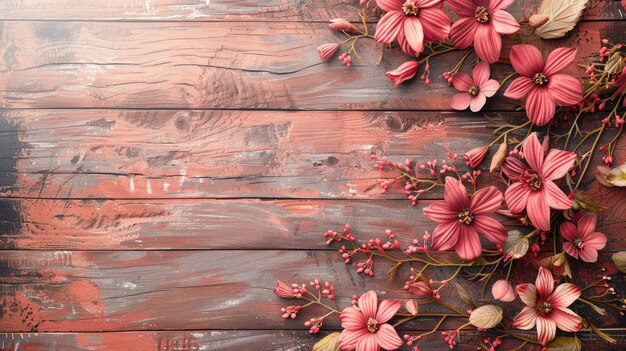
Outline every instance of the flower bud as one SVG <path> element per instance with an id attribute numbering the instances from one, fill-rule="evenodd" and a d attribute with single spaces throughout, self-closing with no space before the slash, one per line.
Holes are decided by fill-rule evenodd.
<path id="1" fill-rule="evenodd" d="M 296 297 L 296 295 L 293 288 L 287 284 L 279 280 L 276 283 L 277 286 L 274 292 L 277 296 L 284 298 L 292 298 Z"/>
<path id="2" fill-rule="evenodd" d="M 537 28 L 543 26 L 549 19 L 549 17 L 544 15 L 534 14 L 536 15 L 531 15 L 528 20 L 530 27 L 535 28 Z"/>
<path id="3" fill-rule="evenodd" d="M 331 20 L 329 26 L 331 30 L 336 31 L 341 31 L 349 33 L 359 33 L 359 32 L 358 28 L 347 20 L 343 18 L 337 18 Z"/>
<path id="4" fill-rule="evenodd" d="M 514 290 L 509 283 L 505 280 L 497 280 L 492 287 L 492 294 L 495 299 L 505 302 L 512 302 L 515 298 L 515 294 Z"/>
<path id="5" fill-rule="evenodd" d="M 420 298 L 427 298 L 432 296 L 433 295 L 433 291 L 431 287 L 428 283 L 422 281 L 418 281 L 420 282 L 413 283 L 409 285 L 408 290 L 415 295 Z"/>
<path id="6" fill-rule="evenodd" d="M 321 60 L 325 62 L 331 59 L 334 54 L 336 53 L 340 46 L 340 44 L 336 43 L 325 43 L 316 48 L 318 52 Z"/>
<path id="7" fill-rule="evenodd" d="M 419 67 L 419 62 L 415 61 L 407 61 L 394 70 L 386 72 L 386 75 L 394 85 L 396 87 L 400 86 L 403 82 L 414 77 L 416 74 Z"/>
<path id="8" fill-rule="evenodd" d="M 508 153 L 508 145 L 506 141 L 504 141 L 499 147 L 495 154 L 493 156 L 491 160 L 490 168 L 490 172 L 492 172 L 497 169 L 500 168 L 506 157 Z"/>
<path id="9" fill-rule="evenodd" d="M 464 156 L 465 160 L 466 160 L 468 165 L 472 168 L 476 168 L 482 161 L 487 153 L 489 148 L 487 146 L 483 146 L 471 150 L 466 152 Z"/>

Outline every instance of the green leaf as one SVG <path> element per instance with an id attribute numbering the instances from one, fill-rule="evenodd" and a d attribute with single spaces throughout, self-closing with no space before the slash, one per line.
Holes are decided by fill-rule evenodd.
<path id="1" fill-rule="evenodd" d="M 341 351 L 338 343 L 341 333 L 335 332 L 328 335 L 316 343 L 313 347 L 313 351 Z"/>
<path id="2" fill-rule="evenodd" d="M 608 73 L 612 74 L 616 74 L 621 72 L 624 66 L 624 61 L 620 53 L 616 52 L 611 55 L 605 66 L 605 71 Z"/>
<path id="3" fill-rule="evenodd" d="M 465 289 L 465 288 L 458 283 L 454 282 L 455 286 L 457 290 L 459 296 L 464 303 L 470 306 L 475 307 L 475 305 L 473 301 L 470 296 Z"/>
<path id="4" fill-rule="evenodd" d="M 582 351 L 582 345 L 579 339 L 576 337 L 557 336 L 557 337 L 547 344 L 547 351 Z"/>

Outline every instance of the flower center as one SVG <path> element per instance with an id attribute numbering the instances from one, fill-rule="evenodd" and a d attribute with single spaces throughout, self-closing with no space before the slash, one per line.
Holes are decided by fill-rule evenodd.
<path id="1" fill-rule="evenodd" d="M 552 309 L 550 303 L 546 301 L 541 301 L 537 306 L 537 310 L 545 314 L 550 313 Z"/>
<path id="2" fill-rule="evenodd" d="M 581 238 L 575 238 L 573 241 L 573 245 L 579 248 L 580 248 L 583 243 L 583 239 Z"/>
<path id="3" fill-rule="evenodd" d="M 373 318 L 369 318 L 367 322 L 367 330 L 371 333 L 375 333 L 378 329 L 378 322 Z"/>
<path id="4" fill-rule="evenodd" d="M 471 87 L 470 87 L 468 91 L 470 95 L 475 96 L 477 96 L 479 92 L 479 88 L 477 86 L 473 86 Z"/>
<path id="5" fill-rule="evenodd" d="M 542 180 L 541 176 L 534 171 L 532 170 L 525 170 L 520 177 L 520 182 L 524 182 L 525 183 L 534 191 L 538 190 L 542 188 Z"/>
<path id="6" fill-rule="evenodd" d="M 537 85 L 541 86 L 545 85 L 548 81 L 548 78 L 542 73 L 536 73 L 533 78 L 534 83 Z"/>
<path id="7" fill-rule="evenodd" d="M 478 6 L 475 11 L 475 18 L 477 22 L 482 23 L 487 23 L 489 20 L 489 13 L 487 8 L 483 6 Z"/>
<path id="8" fill-rule="evenodd" d="M 418 7 L 413 0 L 408 0 L 403 4 L 402 9 L 406 17 L 407 16 L 417 16 L 419 9 Z"/>
<path id="9" fill-rule="evenodd" d="M 474 219 L 474 215 L 468 210 L 462 210 L 458 215 L 458 221 L 461 223 L 467 224 L 467 225 L 471 224 Z"/>

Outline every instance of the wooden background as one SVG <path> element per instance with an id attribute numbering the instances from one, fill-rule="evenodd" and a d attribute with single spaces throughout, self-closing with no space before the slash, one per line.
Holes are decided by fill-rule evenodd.
<path id="1" fill-rule="evenodd" d="M 424 160 L 486 144 L 491 137 L 483 114 L 448 111 L 453 90 L 437 77 L 460 56 L 451 54 L 433 68 L 431 87 L 415 82 L 394 90 L 383 73 L 407 59 L 399 52 L 390 52 L 379 67 L 374 64 L 377 52 L 371 42 L 361 44 L 363 59 L 348 70 L 338 62 L 320 63 L 314 47 L 342 36 L 327 29 L 327 20 L 338 16 L 357 21 L 355 0 L 3 0 L 0 5 L 0 309 L 0 349 L 12 350 L 308 350 L 318 338 L 310 336 L 302 324 L 309 313 L 292 322 L 281 319 L 279 308 L 290 303 L 273 296 L 274 281 L 307 282 L 314 278 L 334 282 L 344 307 L 352 294 L 374 289 L 387 298 L 407 299 L 400 282 L 388 283 L 382 262 L 373 279 L 364 279 L 341 261 L 339 254 L 325 246 L 321 233 L 350 223 L 358 235 L 369 240 L 389 228 L 408 240 L 434 227 L 420 212 L 442 194 L 433 192 L 415 208 L 398 192 L 383 194 L 373 186 L 380 175 L 371 168 L 370 153 L 383 154 L 398 162 L 409 156 Z M 577 30 L 561 40 L 542 43 L 545 50 L 564 45 L 578 46 L 581 59 L 598 50 L 600 37 L 626 42 L 625 11 L 617 1 L 605 1 L 588 10 Z M 589 180 L 587 188 L 605 207 L 599 228 L 611 238 L 599 260 L 609 262 L 611 253 L 625 247 L 626 198 L 623 190 L 602 188 Z M 584 311 L 620 343 L 614 347 L 585 332 L 577 336 L 597 350 L 626 350 L 624 318 L 611 311 L 605 318 Z M 488 100 L 486 114 L 525 118 L 510 101 L 499 96 Z M 521 281 L 533 281 L 532 260 L 522 262 L 513 274 Z M 432 328 L 435 320 L 424 318 L 402 327 L 414 333 Z M 422 350 L 444 350 L 448 346 L 436 335 L 422 342 Z M 469 331 L 456 349 L 470 351 L 482 336 Z M 576 277 L 593 277 L 598 267 L 575 265 Z M 521 9 L 537 2 L 517 1 L 510 12 L 519 18 Z M 511 69 L 495 65 L 491 75 L 502 79 Z M 618 147 L 618 162 L 626 161 L 626 142 Z M 625 291 L 624 277 L 616 275 L 614 285 Z M 512 316 L 522 305 L 517 301 L 505 311 Z M 337 321 L 329 321 L 325 331 L 339 329 Z M 469 291 L 476 291 L 474 284 L 462 282 Z M 570 72 L 582 77 L 582 69 Z"/>

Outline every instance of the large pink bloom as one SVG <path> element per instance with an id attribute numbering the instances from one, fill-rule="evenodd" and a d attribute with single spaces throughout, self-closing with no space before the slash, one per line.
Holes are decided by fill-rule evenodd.
<path id="1" fill-rule="evenodd" d="M 472 73 L 473 77 L 471 79 L 466 73 L 458 73 L 453 76 L 453 85 L 460 93 L 455 94 L 451 101 L 451 107 L 458 110 L 466 110 L 469 106 L 472 112 L 477 112 L 483 107 L 486 102 L 487 97 L 491 97 L 496 93 L 500 86 L 497 80 L 489 79 L 490 73 L 489 64 L 483 61 L 477 64 L 474 68 Z"/>
<path id="2" fill-rule="evenodd" d="M 362 295 L 358 300 L 358 307 L 348 307 L 343 310 L 340 315 L 341 323 L 343 330 L 339 339 L 339 345 L 342 350 L 347 351 L 353 350 L 362 351 L 379 351 L 381 347 L 387 350 L 395 350 L 401 346 L 403 342 L 393 327 L 386 322 L 394 316 L 401 306 L 401 302 L 388 300 L 382 301 L 378 306 L 377 295 L 374 291 L 368 291 Z"/>
<path id="3" fill-rule="evenodd" d="M 448 0 L 447 3 L 453 11 L 462 17 L 452 25 L 450 36 L 457 48 L 462 49 L 474 44 L 475 50 L 480 59 L 488 62 L 493 63 L 499 60 L 502 46 L 501 34 L 512 34 L 518 31 L 520 26 L 513 16 L 503 10 L 515 2 L 512 0 Z"/>
<path id="4" fill-rule="evenodd" d="M 498 189 L 492 186 L 484 188 L 478 191 L 469 200 L 465 186 L 460 181 L 451 177 L 446 177 L 444 195 L 445 202 L 439 202 L 423 209 L 424 214 L 430 219 L 439 223 L 432 234 L 432 250 L 446 250 L 454 247 L 458 255 L 465 260 L 473 260 L 481 255 L 482 248 L 478 232 L 495 244 L 501 244 L 507 239 L 507 232 L 502 224 L 488 215 L 493 213 L 502 205 L 502 194 Z"/>
<path id="5" fill-rule="evenodd" d="M 505 200 L 512 213 L 522 213 L 525 208 L 533 225 L 538 229 L 545 231 L 550 231 L 550 208 L 562 210 L 572 207 L 572 202 L 554 182 L 564 176 L 574 164 L 576 157 L 575 153 L 552 149 L 545 158 L 543 147 L 537 137 L 536 133 L 532 133 L 523 143 L 523 152 L 527 165 L 512 157 L 507 158 L 502 170 L 512 183 L 505 192 Z"/>
<path id="6" fill-rule="evenodd" d="M 377 0 L 377 4 L 383 11 L 387 12 L 379 21 L 376 29 L 375 40 L 381 43 L 391 43 L 397 39 L 403 51 L 409 55 L 416 56 L 420 54 L 424 48 L 424 42 L 433 42 L 438 41 L 447 37 L 450 30 L 450 23 L 448 15 L 441 8 L 442 0 Z"/>
<path id="7" fill-rule="evenodd" d="M 597 216 L 591 213 L 583 216 L 576 225 L 570 222 L 565 222 L 561 224 L 560 229 L 561 234 L 566 241 L 563 244 L 563 249 L 570 255 L 576 258 L 580 257 L 584 262 L 596 262 L 598 257 L 598 251 L 604 248 L 608 238 L 602 233 L 596 231 Z"/>
<path id="8" fill-rule="evenodd" d="M 517 285 L 516 289 L 521 299 L 526 305 L 513 321 L 513 327 L 525 330 L 530 330 L 536 326 L 538 334 L 539 341 L 544 345 L 555 337 L 557 327 L 564 331 L 571 332 L 575 332 L 580 330 L 582 323 L 581 317 L 567 307 L 579 298 L 581 294 L 581 289 L 575 285 L 570 283 L 561 284 L 555 288 L 552 273 L 544 267 L 540 267 L 535 284 L 528 283 Z"/>
<path id="9" fill-rule="evenodd" d="M 510 59 L 513 67 L 522 77 L 516 78 L 506 90 L 504 96 L 515 99 L 526 99 L 526 112 L 530 121 L 539 126 L 547 124 L 552 118 L 555 112 L 555 104 L 566 106 L 575 105 L 582 99 L 583 89 L 579 82 L 573 77 L 559 72 L 571 65 L 577 54 L 577 48 L 558 48 L 550 53 L 545 63 L 538 49 L 531 45 L 516 45 L 511 48 Z"/>

